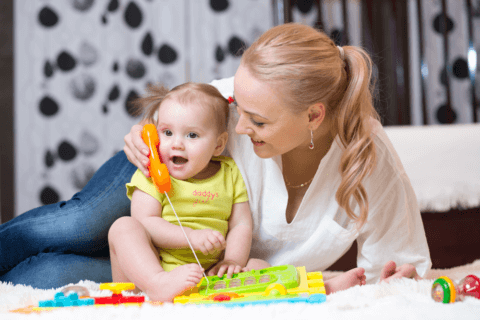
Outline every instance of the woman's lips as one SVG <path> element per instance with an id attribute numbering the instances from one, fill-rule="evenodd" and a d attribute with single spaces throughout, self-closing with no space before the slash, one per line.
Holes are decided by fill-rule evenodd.
<path id="1" fill-rule="evenodd" d="M 252 143 L 256 146 L 261 146 L 265 144 L 265 142 L 261 141 L 256 141 L 252 139 L 254 138 L 251 138 Z"/>

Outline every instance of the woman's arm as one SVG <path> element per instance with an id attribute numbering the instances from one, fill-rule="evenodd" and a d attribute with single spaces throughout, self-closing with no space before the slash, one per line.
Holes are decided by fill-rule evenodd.
<path id="1" fill-rule="evenodd" d="M 428 246 L 423 225 L 415 196 L 405 177 L 401 174 L 395 181 L 391 181 L 390 185 L 376 202 L 369 213 L 369 218 L 357 239 L 359 253 L 357 264 L 366 270 L 367 282 L 387 281 L 391 278 L 407 277 L 417 279 L 422 276 L 430 269 L 431 265 Z"/>
<path id="2" fill-rule="evenodd" d="M 227 235 L 224 259 L 209 271 L 209 275 L 215 275 L 222 276 L 225 272 L 229 278 L 234 273 L 240 272 L 247 264 L 251 248 L 253 223 L 250 207 L 248 202 L 247 202 L 233 204 L 232 212 L 229 221 L 229 229 Z"/>

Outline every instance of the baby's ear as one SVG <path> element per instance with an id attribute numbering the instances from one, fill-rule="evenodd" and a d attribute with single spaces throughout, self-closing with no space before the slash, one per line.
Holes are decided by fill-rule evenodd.
<path id="1" fill-rule="evenodd" d="M 224 132 L 220 134 L 217 139 L 217 144 L 214 151 L 214 156 L 218 156 L 221 155 L 226 146 L 228 139 L 228 133 L 226 132 Z"/>

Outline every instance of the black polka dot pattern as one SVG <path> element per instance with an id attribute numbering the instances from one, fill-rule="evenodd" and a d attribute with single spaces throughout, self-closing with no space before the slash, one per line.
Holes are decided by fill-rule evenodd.
<path id="1" fill-rule="evenodd" d="M 69 53 L 65 51 L 63 51 L 58 55 L 57 60 L 57 66 L 63 71 L 69 71 L 74 69 L 76 65 L 76 61 L 73 56 Z"/>
<path id="2" fill-rule="evenodd" d="M 153 40 L 152 36 L 150 32 L 147 32 L 142 42 L 142 46 L 141 48 L 144 55 L 148 56 L 152 54 L 153 50 Z"/>
<path id="3" fill-rule="evenodd" d="M 124 14 L 124 18 L 127 25 L 134 29 L 139 27 L 142 22 L 143 17 L 142 12 L 135 2 L 130 2 L 127 7 Z"/>
<path id="4" fill-rule="evenodd" d="M 50 116 L 56 115 L 59 110 L 59 107 L 57 103 L 52 97 L 46 96 L 41 99 L 41 100 L 39 104 L 39 108 L 42 115 L 49 117 Z"/>
<path id="5" fill-rule="evenodd" d="M 51 8 L 47 6 L 41 9 L 38 16 L 38 21 L 39 19 L 40 24 L 47 28 L 55 26 L 59 22 L 59 18 L 55 11 Z"/>
<path id="6" fill-rule="evenodd" d="M 436 115 L 437 121 L 442 124 L 450 124 L 455 122 L 457 118 L 456 112 L 450 107 L 446 105 L 443 105 L 438 108 Z"/>
<path id="7" fill-rule="evenodd" d="M 295 1 L 295 5 L 299 10 L 301 13 L 305 14 L 309 12 L 312 9 L 314 0 L 301 0 L 299 1 Z"/>
<path id="8" fill-rule="evenodd" d="M 43 188 L 40 193 L 40 202 L 44 205 L 52 204 L 55 203 L 59 201 L 59 195 L 57 191 L 53 188 L 49 186 L 47 186 Z"/>
<path id="9" fill-rule="evenodd" d="M 455 60 L 453 64 L 453 75 L 459 79 L 464 79 L 468 78 L 469 75 L 468 64 L 465 58 L 459 58 Z"/>
<path id="10" fill-rule="evenodd" d="M 442 14 L 438 14 L 435 18 L 433 22 L 433 27 L 436 32 L 442 34 L 445 32 L 451 32 L 454 28 L 454 24 L 453 20 L 449 17 Z"/>
<path id="11" fill-rule="evenodd" d="M 142 62 L 140 60 L 136 59 L 130 59 L 127 61 L 126 68 L 126 72 L 129 77 L 133 79 L 139 79 L 143 77 L 145 75 L 146 69 Z"/>
<path id="12" fill-rule="evenodd" d="M 130 116 L 134 117 L 136 112 L 136 109 L 132 102 L 133 101 L 139 97 L 138 93 L 134 90 L 131 90 L 128 94 L 125 103 L 125 108 L 127 112 Z"/>
<path id="13" fill-rule="evenodd" d="M 25 168 L 18 179 L 21 183 L 28 181 L 29 194 L 19 200 L 21 212 L 41 205 L 66 200 L 85 186 L 99 167 L 112 155 L 123 149 L 123 137 L 131 126 L 139 121 L 137 107 L 131 102 L 144 92 L 146 85 L 160 83 L 170 88 L 188 80 L 205 82 L 233 75 L 243 49 L 263 32 L 272 26 L 273 21 L 268 18 L 271 13 L 271 6 L 256 0 L 235 1 L 229 0 L 187 1 L 182 9 L 173 2 L 157 0 L 76 0 L 54 1 L 41 0 L 30 6 L 19 6 L 21 29 L 30 28 L 23 36 L 28 44 L 20 50 L 27 53 L 25 67 L 19 74 L 27 75 L 20 87 L 28 93 L 19 105 L 29 126 L 19 130 L 31 131 L 24 145 L 35 151 L 28 163 L 18 163 L 19 167 Z M 177 27 L 185 24 L 185 10 L 191 10 L 191 21 L 202 21 L 198 27 L 189 29 Z M 237 20 L 245 25 L 241 29 L 227 23 L 221 33 L 215 32 L 219 24 Z M 253 11 L 247 15 L 245 8 Z M 23 154 L 30 152 L 22 149 Z M 201 68 L 201 73 L 194 73 Z"/>
<path id="14" fill-rule="evenodd" d="M 241 56 L 243 52 L 246 48 L 247 47 L 245 41 L 238 37 L 239 36 L 234 36 L 232 37 L 231 37 L 228 43 L 228 49 L 231 55 L 236 56 Z"/>
<path id="15" fill-rule="evenodd" d="M 229 1 L 227 0 L 210 0 L 210 7 L 216 12 L 222 12 L 228 9 L 229 5 Z"/>
<path id="16" fill-rule="evenodd" d="M 75 158 L 77 154 L 77 150 L 76 149 L 72 144 L 67 141 L 62 141 L 58 147 L 58 148 L 57 152 L 60 159 L 65 161 L 69 161 Z"/>
<path id="17" fill-rule="evenodd" d="M 73 8 L 79 11 L 86 11 L 90 9 L 94 3 L 94 0 L 71 0 L 71 1 Z"/>
<path id="18" fill-rule="evenodd" d="M 169 64 L 174 63 L 177 59 L 177 53 L 175 49 L 169 45 L 165 44 L 163 44 L 158 51 L 158 59 L 161 63 L 165 64 Z"/>

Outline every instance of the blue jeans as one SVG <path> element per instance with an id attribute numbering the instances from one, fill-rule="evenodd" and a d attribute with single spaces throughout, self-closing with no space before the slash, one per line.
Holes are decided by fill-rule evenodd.
<path id="1" fill-rule="evenodd" d="M 113 222 L 120 217 L 130 215 L 130 201 L 127 197 L 125 184 L 129 182 L 136 169 L 128 160 L 125 154 L 122 150 L 106 162 L 95 174 L 85 187 L 70 200 L 44 206 L 28 211 L 0 226 L 0 281 L 28 285 L 37 288 L 45 289 L 56 288 L 83 280 L 91 280 L 99 283 L 112 281 L 108 244 L 108 231 Z"/>

